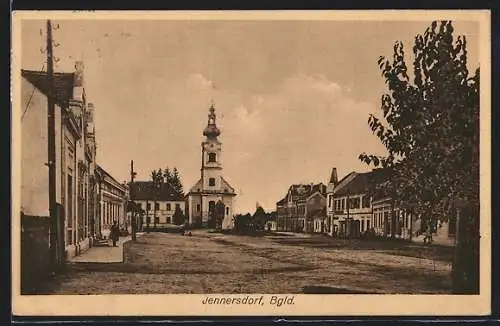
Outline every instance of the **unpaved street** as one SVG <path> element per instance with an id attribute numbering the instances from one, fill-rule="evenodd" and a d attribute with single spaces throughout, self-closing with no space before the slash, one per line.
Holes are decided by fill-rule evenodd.
<path id="1" fill-rule="evenodd" d="M 354 243 L 336 242 L 321 236 L 285 235 L 254 237 L 219 234 L 196 230 L 191 237 L 176 234 L 156 233 L 145 234 L 135 242 L 127 242 L 124 247 L 125 263 L 74 263 L 69 265 L 66 273 L 57 277 L 44 291 L 49 293 L 66 294 L 136 294 L 169 293 L 404 293 L 449 293 L 451 263 L 428 248 L 410 249 L 404 246 L 387 245 L 375 247 L 368 243 Z M 435 255 L 435 260 L 419 258 Z"/>

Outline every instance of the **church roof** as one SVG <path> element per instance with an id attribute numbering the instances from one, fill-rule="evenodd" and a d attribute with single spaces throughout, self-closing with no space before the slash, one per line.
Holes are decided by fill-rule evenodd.
<path id="1" fill-rule="evenodd" d="M 221 186 L 221 192 L 219 193 L 230 195 L 236 195 L 234 188 L 230 186 L 228 182 L 222 177 L 221 178 L 222 183 Z M 201 179 L 199 179 L 190 190 L 188 194 L 198 194 L 202 192 L 202 183 Z M 210 192 L 206 190 L 205 190 L 204 192 Z"/>
<path id="2" fill-rule="evenodd" d="M 220 135 L 220 130 L 217 128 L 216 123 L 216 117 L 214 104 L 212 104 L 209 109 L 208 122 L 206 127 L 203 132 L 203 135 L 209 138 L 215 138 Z"/>

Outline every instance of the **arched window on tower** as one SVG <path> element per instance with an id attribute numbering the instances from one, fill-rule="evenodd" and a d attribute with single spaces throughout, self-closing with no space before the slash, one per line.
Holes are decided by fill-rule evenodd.
<path id="1" fill-rule="evenodd" d="M 215 186 L 215 178 L 209 178 L 209 186 Z"/>
<path id="2" fill-rule="evenodd" d="M 216 162 L 216 153 L 209 153 L 208 156 L 208 162 Z"/>

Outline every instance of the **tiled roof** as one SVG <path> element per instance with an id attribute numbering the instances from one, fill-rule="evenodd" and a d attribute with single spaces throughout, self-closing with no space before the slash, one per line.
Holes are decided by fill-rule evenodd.
<path id="1" fill-rule="evenodd" d="M 299 184 L 295 184 L 290 187 L 290 189 L 289 193 L 292 197 L 292 201 L 301 200 L 308 198 L 308 197 L 316 192 L 319 192 L 324 195 L 326 194 L 326 187 L 327 186 L 322 183 L 318 183 L 320 184 L 305 184 L 307 185 Z"/>
<path id="2" fill-rule="evenodd" d="M 327 188 L 322 182 L 317 184 L 294 184 L 290 186 L 287 195 L 282 199 L 275 204 L 278 205 L 282 205 L 289 201 L 289 200 L 293 201 L 297 201 L 306 200 L 310 196 L 319 191 L 325 197 Z"/>
<path id="3" fill-rule="evenodd" d="M 287 201 L 287 197 L 286 197 L 282 199 L 275 204 L 277 205 L 282 205 L 286 203 Z"/>
<path id="4" fill-rule="evenodd" d="M 341 196 L 367 193 L 377 184 L 384 181 L 387 178 L 388 174 L 387 170 L 374 170 L 370 172 L 360 173 L 354 172 L 345 177 L 338 185 L 334 190 L 334 196 Z"/>
<path id="5" fill-rule="evenodd" d="M 56 100 L 61 107 L 67 107 L 69 101 L 73 96 L 74 73 L 54 73 L 53 78 L 55 95 L 54 96 Z M 50 95 L 49 85 L 47 72 L 41 71 L 21 70 L 21 75 L 43 93 L 48 96 Z"/>
<path id="6" fill-rule="evenodd" d="M 106 177 L 110 179 L 116 183 L 117 184 L 125 188 L 125 186 L 119 182 L 109 173 L 101 166 L 99 165 L 96 166 L 97 171 L 101 176 Z"/>
<path id="7" fill-rule="evenodd" d="M 184 195 L 176 193 L 172 186 L 168 183 L 162 183 L 159 188 L 155 189 L 154 185 L 152 181 L 137 181 L 131 184 L 130 191 L 130 195 L 133 200 L 149 200 L 153 201 L 155 198 L 155 190 L 156 192 L 156 200 L 161 201 L 184 201 Z"/>

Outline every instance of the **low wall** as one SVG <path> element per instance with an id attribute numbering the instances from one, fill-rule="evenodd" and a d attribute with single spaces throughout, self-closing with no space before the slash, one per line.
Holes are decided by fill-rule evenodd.
<path id="1" fill-rule="evenodd" d="M 50 245 L 49 241 L 50 227 L 50 218 L 43 216 L 30 216 L 21 214 L 21 294 L 35 294 L 38 288 L 46 279 L 50 271 Z"/>

